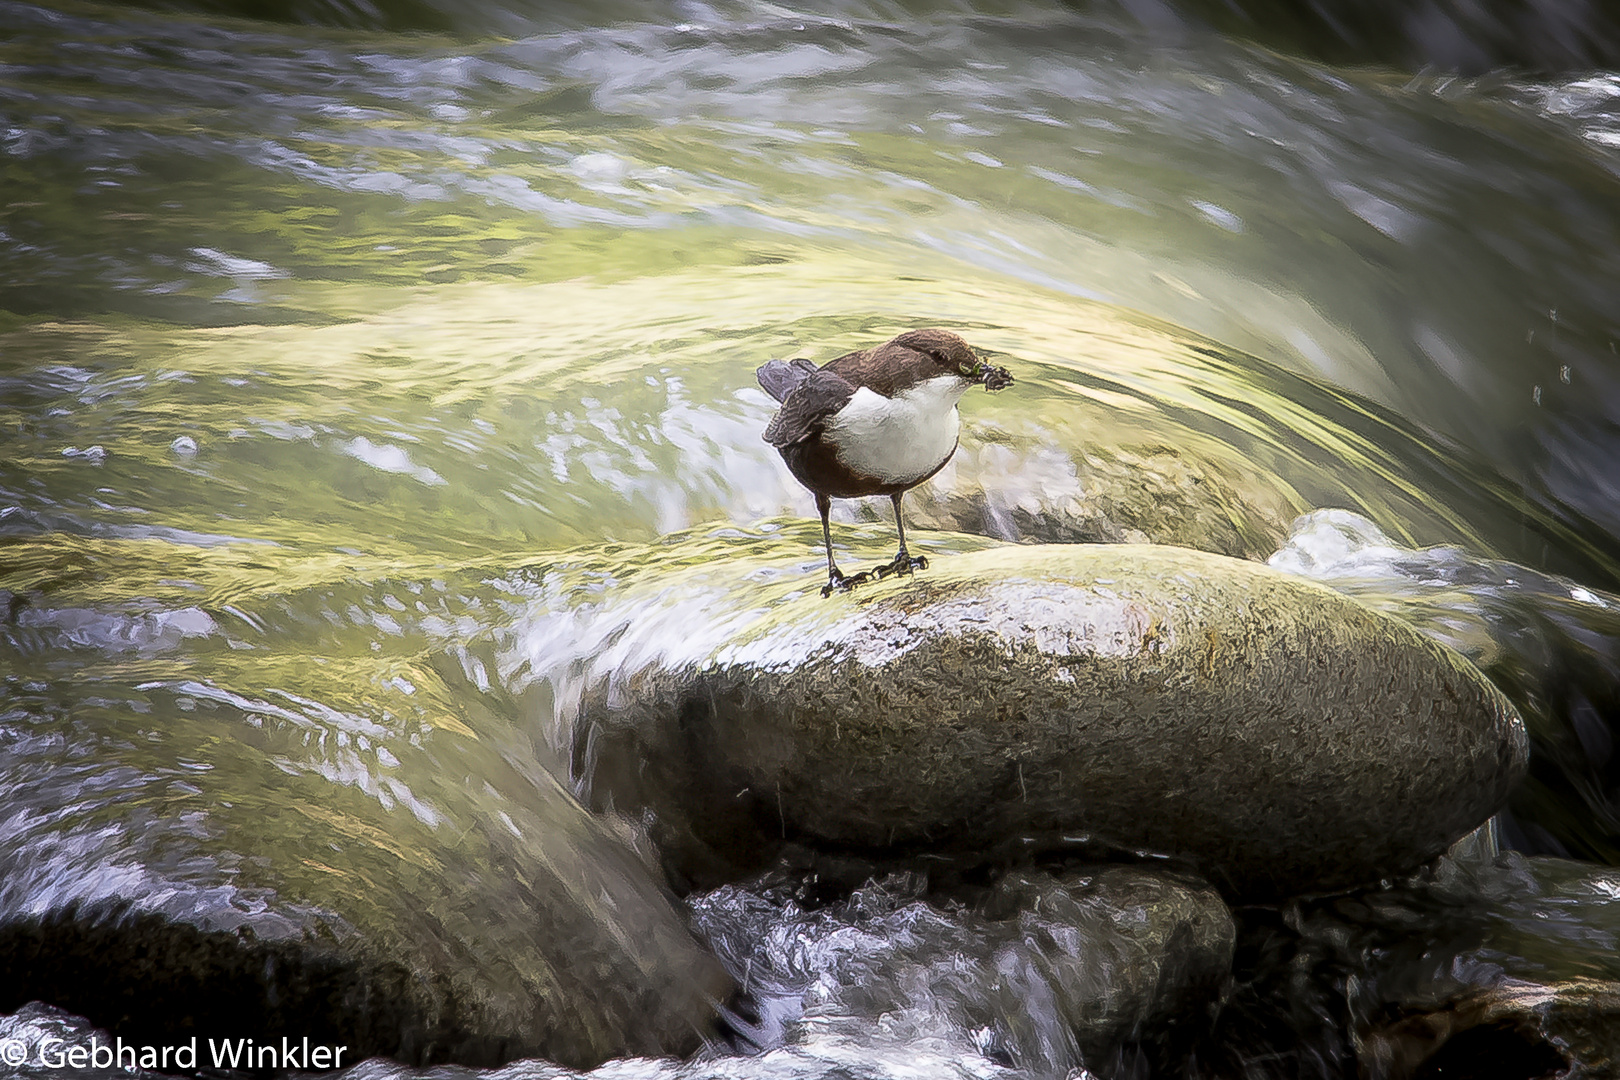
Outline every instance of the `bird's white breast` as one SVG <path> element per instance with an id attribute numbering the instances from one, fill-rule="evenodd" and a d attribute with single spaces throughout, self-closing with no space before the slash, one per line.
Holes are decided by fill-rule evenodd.
<path id="1" fill-rule="evenodd" d="M 833 446 L 840 462 L 850 470 L 897 484 L 913 484 L 937 470 L 954 452 L 961 424 L 956 404 L 970 384 L 960 377 L 946 375 L 929 379 L 889 398 L 861 387 L 846 405 L 824 425 L 824 438 Z"/>

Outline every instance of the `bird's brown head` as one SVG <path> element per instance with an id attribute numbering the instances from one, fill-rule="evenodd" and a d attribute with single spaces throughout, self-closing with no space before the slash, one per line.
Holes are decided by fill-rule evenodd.
<path id="1" fill-rule="evenodd" d="M 942 329 L 931 328 L 907 332 L 893 339 L 892 344 L 912 349 L 930 356 L 943 373 L 955 374 L 971 383 L 984 385 L 987 390 L 996 391 L 1003 389 L 1015 380 L 1007 369 L 989 365 L 958 335 Z"/>

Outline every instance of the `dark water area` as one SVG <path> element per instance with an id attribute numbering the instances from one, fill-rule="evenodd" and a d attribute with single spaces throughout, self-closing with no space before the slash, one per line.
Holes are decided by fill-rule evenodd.
<path id="1" fill-rule="evenodd" d="M 126 902 L 217 930 L 303 889 L 376 903 L 373 931 L 478 983 L 521 984 L 502 964 L 553 931 L 523 922 L 536 896 L 580 899 L 581 922 L 632 938 L 667 896 L 637 823 L 579 809 L 578 697 L 629 663 L 616 589 L 692 569 L 676 551 L 747 560 L 798 543 L 811 576 L 821 555 L 809 500 L 759 436 L 774 408 L 752 373 L 768 357 L 830 358 L 918 325 L 948 325 L 1019 380 L 1007 393 L 966 399 L 959 454 L 906 504 L 918 549 L 941 557 L 1002 542 L 1163 541 L 1262 561 L 1326 582 L 1460 650 L 1516 703 L 1532 734 L 1531 776 L 1497 824 L 1506 855 L 1466 853 L 1380 894 L 1237 912 L 1237 976 L 1208 1032 L 1085 1058 L 1072 1003 L 1124 970 L 1064 967 L 1055 915 L 990 916 L 995 887 L 975 880 L 942 899 L 921 871 L 812 889 L 788 870 L 668 902 L 752 996 L 693 1060 L 646 1055 L 604 1065 L 601 1076 L 809 1076 L 1356 1075 L 1369 1045 L 1406 1046 L 1390 1003 L 1453 990 L 1520 979 L 1613 980 L 1620 801 L 1620 16 L 1599 3 L 1259 3 L 446 4 L 438 0 L 44 5 L 0 0 L 0 904 L 9 913 Z M 121 974 L 112 964 L 45 1001 L 1 1000 L 0 1038 L 113 1031 Z M 837 542 L 863 552 L 891 544 L 886 506 L 837 505 Z M 674 601 L 635 613 L 676 640 L 700 628 Z M 349 1076 L 470 1076 L 373 1061 Z M 501 1076 L 578 1076 L 527 1054 Z M 290 915 L 287 933 L 349 933 L 308 912 Z M 572 854 L 525 861 L 558 834 Z"/>
<path id="2" fill-rule="evenodd" d="M 1160 0 L 1073 0 L 1065 6 L 1080 14 L 1121 20 L 1167 44 L 1185 44 L 1201 35 L 1217 33 L 1256 41 L 1286 52 L 1333 64 L 1378 64 L 1415 70 L 1426 67 L 1472 75 L 1503 67 L 1552 72 L 1614 67 L 1620 52 L 1620 18 L 1603 5 L 1582 0 L 1522 0 L 1488 5 L 1415 0 L 1239 0 L 1164 2 Z M 268 3 L 257 0 L 194 0 L 183 2 L 155 1 L 145 5 L 157 10 L 358 29 L 476 35 L 489 32 L 515 34 L 542 26 L 577 25 L 653 16 L 653 5 L 579 9 L 561 5 L 461 4 L 412 0 L 384 3 L 343 0 Z M 655 14 L 662 20 L 676 21 L 704 10 L 696 5 L 661 4 Z"/>

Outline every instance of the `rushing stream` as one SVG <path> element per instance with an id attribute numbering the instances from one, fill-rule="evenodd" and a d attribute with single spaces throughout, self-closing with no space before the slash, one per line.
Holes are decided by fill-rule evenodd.
<path id="1" fill-rule="evenodd" d="M 942 897 L 912 870 L 817 889 L 787 867 L 683 897 L 683 911 L 747 995 L 697 1059 L 610 1061 L 601 1078 L 743 1077 L 1144 1075 L 1172 1059 L 1199 1076 L 1356 1076 L 1355 1028 L 1400 979 L 1392 955 L 1501 967 L 1620 979 L 1620 731 L 1620 73 L 1581 66 L 1539 75 L 1304 59 L 1207 28 L 1196 4 L 1156 19 L 1078 4 L 941 2 L 291 5 L 289 21 L 260 21 L 264 6 L 0 2 L 0 845 L 0 906 L 16 912 L 142 896 L 169 911 L 202 904 L 145 875 L 221 820 L 217 857 L 253 904 L 257 852 L 281 853 L 364 894 L 375 864 L 300 847 L 307 823 L 323 822 L 481 898 L 467 919 L 522 918 L 520 901 L 479 884 L 506 855 L 488 820 L 530 837 L 582 791 L 573 711 L 590 681 L 633 659 L 611 599 L 623 582 L 800 539 L 810 582 L 821 558 L 810 500 L 759 436 L 776 405 L 753 382 L 768 357 L 830 358 L 916 326 L 949 326 L 1018 378 L 1009 392 L 964 400 L 962 450 L 907 506 L 919 551 L 968 551 L 1005 541 L 1185 543 L 1306 573 L 1410 622 L 1472 658 L 1524 713 L 1533 741 L 1531 776 L 1497 824 L 1507 854 L 1450 860 L 1406 897 L 1239 912 L 1238 981 L 1210 1030 L 1094 1062 L 1070 1033 L 1071 991 L 1126 969 L 1055 964 L 1052 945 L 1095 914 L 1083 896 L 997 922 L 977 879 Z M 57 1001 L 1 1000 L 0 1037 L 94 1033 L 95 988 L 67 985 Z M 839 542 L 874 557 L 892 542 L 886 504 L 838 503 Z M 674 639 L 715 629 L 673 601 L 639 614 Z M 456 913 L 435 911 L 400 935 L 434 943 Z M 531 1059 L 496 1075 L 538 1079 L 576 1074 Z M 374 1060 L 348 1077 L 444 1076 Z M 1487 34 L 1458 56 L 1514 61 Z M 477 836 L 437 863 L 443 835 Z M 1593 35 L 1573 55 L 1606 56 Z"/>

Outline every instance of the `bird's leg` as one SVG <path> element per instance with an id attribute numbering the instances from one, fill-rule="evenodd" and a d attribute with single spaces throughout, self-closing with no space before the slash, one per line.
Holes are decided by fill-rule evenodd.
<path id="1" fill-rule="evenodd" d="M 829 513 L 830 509 L 830 498 L 817 493 L 814 498 L 822 523 L 829 575 L 828 585 L 823 591 L 823 595 L 829 595 L 832 589 L 842 585 L 846 579 L 837 567 L 834 559 L 830 535 Z"/>
<path id="2" fill-rule="evenodd" d="M 888 564 L 878 567 L 874 574 L 881 578 L 893 574 L 904 575 L 909 574 L 915 569 L 926 569 L 928 564 L 925 556 L 911 556 L 906 543 L 901 503 L 903 492 L 890 495 L 895 515 L 899 539 L 899 549 L 894 559 Z"/>
<path id="3" fill-rule="evenodd" d="M 829 520 L 830 500 L 827 496 L 815 494 L 816 505 L 821 518 L 826 549 L 829 575 L 828 583 L 821 590 L 823 598 L 829 596 L 835 589 L 845 591 L 872 578 L 870 572 L 864 571 L 852 576 L 846 576 L 838 568 L 834 559 L 831 541 Z"/>

